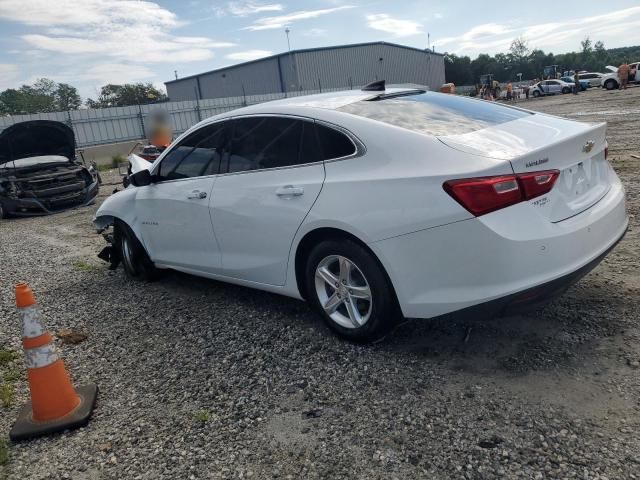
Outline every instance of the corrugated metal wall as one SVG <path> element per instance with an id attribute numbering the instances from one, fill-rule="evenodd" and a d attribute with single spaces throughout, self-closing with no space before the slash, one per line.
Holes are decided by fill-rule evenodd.
<path id="1" fill-rule="evenodd" d="M 59 121 L 71 125 L 74 131 L 78 148 L 104 144 L 115 143 L 146 138 L 146 132 L 148 132 L 150 115 L 154 110 L 163 109 L 169 113 L 175 135 L 180 134 L 198 122 L 214 115 L 245 106 L 283 98 L 287 96 L 295 96 L 319 93 L 318 89 L 288 93 L 274 93 L 259 95 L 233 96 L 224 98 L 170 102 L 154 105 L 131 106 L 100 109 L 88 109 L 63 112 L 56 112 L 27 115 L 20 115 L 0 117 L 0 131 L 9 126 L 20 122 L 39 119 Z"/>
<path id="2" fill-rule="evenodd" d="M 316 89 L 347 88 L 361 86 L 378 79 L 384 79 L 389 83 L 413 83 L 428 86 L 433 89 L 439 88 L 445 80 L 444 57 L 424 51 L 381 43 L 294 52 L 231 67 L 213 72 L 166 83 L 169 98 L 175 101 L 196 100 L 199 85 L 201 99 Z"/>
<path id="3" fill-rule="evenodd" d="M 439 88 L 444 82 L 444 64 L 442 56 L 421 51 L 382 44 L 367 45 L 296 53 L 295 57 L 298 67 L 299 87 L 303 89 L 345 87 L 363 85 L 376 80 L 384 79 L 389 83 L 412 83 L 429 86 L 434 89 Z"/>

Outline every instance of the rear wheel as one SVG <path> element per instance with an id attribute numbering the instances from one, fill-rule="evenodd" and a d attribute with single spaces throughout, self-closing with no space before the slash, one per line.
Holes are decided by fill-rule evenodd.
<path id="1" fill-rule="evenodd" d="M 612 90 L 618 88 L 617 82 L 615 80 L 611 79 L 610 79 L 606 81 L 604 85 L 607 90 Z"/>
<path id="2" fill-rule="evenodd" d="M 540 96 L 540 92 L 536 90 L 533 91 L 533 96 L 534 98 L 538 98 Z"/>
<path id="3" fill-rule="evenodd" d="M 314 247 L 310 253 L 306 267 L 306 290 L 308 299 L 323 318 L 330 328 L 341 336 L 350 340 L 365 342 L 378 340 L 383 337 L 394 327 L 398 316 L 394 292 L 385 272 L 372 254 L 357 243 L 349 240 L 327 240 Z"/>
<path id="4" fill-rule="evenodd" d="M 118 220 L 115 224 L 114 235 L 114 245 L 117 250 L 123 265 L 126 275 L 133 279 L 144 281 L 151 281 L 157 278 L 159 272 L 153 264 L 144 248 L 128 225 Z"/>

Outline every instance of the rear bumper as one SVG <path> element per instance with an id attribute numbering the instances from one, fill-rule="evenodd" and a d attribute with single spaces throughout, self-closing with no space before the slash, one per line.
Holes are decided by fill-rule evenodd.
<path id="1" fill-rule="evenodd" d="M 605 197 L 589 209 L 569 219 L 556 223 L 538 217 L 528 204 L 524 203 L 480 217 L 372 243 L 371 247 L 381 260 L 391 278 L 404 316 L 411 318 L 430 318 L 484 304 L 487 313 L 496 314 L 520 304 L 540 301 L 561 291 L 594 268 L 625 234 L 628 225 L 623 187 L 617 180 Z"/>
<path id="2" fill-rule="evenodd" d="M 1 197 L 0 199 L 6 212 L 13 216 L 35 216 L 52 214 L 90 204 L 94 202 L 99 190 L 99 182 L 96 180 L 85 188 L 82 191 L 77 197 L 67 203 L 62 202 L 54 208 L 48 205 L 46 199 L 34 198 L 16 198 Z"/>

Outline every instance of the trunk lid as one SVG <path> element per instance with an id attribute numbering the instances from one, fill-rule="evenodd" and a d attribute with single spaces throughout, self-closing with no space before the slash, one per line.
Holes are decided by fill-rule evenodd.
<path id="1" fill-rule="evenodd" d="M 604 156 L 606 124 L 589 124 L 576 122 L 541 114 L 537 114 L 465 134 L 438 137 L 442 142 L 451 147 L 469 153 L 509 161 L 515 173 L 522 173 L 546 170 L 559 170 L 560 174 L 552 190 L 548 193 L 529 201 L 538 211 L 552 222 L 558 222 L 579 214 L 598 202 L 609 190 L 611 183 L 611 168 Z"/>

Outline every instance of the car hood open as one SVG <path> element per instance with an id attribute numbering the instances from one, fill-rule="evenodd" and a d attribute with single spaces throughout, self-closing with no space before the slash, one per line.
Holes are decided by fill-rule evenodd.
<path id="1" fill-rule="evenodd" d="M 0 134 L 0 167 L 14 160 L 33 157 L 55 155 L 63 156 L 71 161 L 75 159 L 75 137 L 72 129 L 64 123 L 46 120 L 34 120 L 15 124 L 4 129 Z"/>

